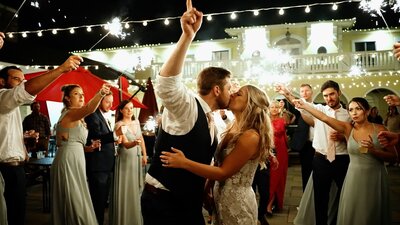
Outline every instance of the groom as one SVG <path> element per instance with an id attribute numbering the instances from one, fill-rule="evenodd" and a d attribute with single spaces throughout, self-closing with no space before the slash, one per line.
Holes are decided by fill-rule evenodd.
<path id="1" fill-rule="evenodd" d="M 204 225 L 204 218 L 202 214 L 202 200 L 204 189 L 205 179 L 182 169 L 175 169 L 163 167 L 159 157 L 162 151 L 169 151 L 173 147 L 184 150 L 185 157 L 200 163 L 209 165 L 217 145 L 217 139 L 212 133 L 213 126 L 209 131 L 209 124 L 206 114 L 218 109 L 227 107 L 230 99 L 230 72 L 223 68 L 211 67 L 203 69 L 198 76 L 198 95 L 190 94 L 182 81 L 182 69 L 187 51 L 202 23 L 203 14 L 192 6 L 191 0 L 187 0 L 187 10 L 181 18 L 182 34 L 170 58 L 166 61 L 157 77 L 156 93 L 161 99 L 165 109 L 162 115 L 162 125 L 155 144 L 155 156 L 147 174 L 145 187 L 141 197 L 141 203 L 144 225 Z"/>

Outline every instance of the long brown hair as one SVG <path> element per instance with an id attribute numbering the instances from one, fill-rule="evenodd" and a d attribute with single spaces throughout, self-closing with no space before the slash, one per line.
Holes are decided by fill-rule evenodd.
<path id="1" fill-rule="evenodd" d="M 118 106 L 117 110 L 116 111 L 116 122 L 117 122 L 123 119 L 123 114 L 122 116 L 121 110 L 129 103 L 131 102 L 128 100 L 123 100 Z M 134 114 L 133 114 L 131 119 L 134 120 L 135 120 L 135 118 Z"/>
<path id="2" fill-rule="evenodd" d="M 80 88 L 82 89 L 80 85 L 76 84 L 68 84 L 61 87 L 61 91 L 63 92 L 62 100 L 64 107 L 62 110 L 62 113 L 70 107 L 70 103 L 66 98 L 66 97 L 70 97 L 71 91 L 76 88 Z"/>

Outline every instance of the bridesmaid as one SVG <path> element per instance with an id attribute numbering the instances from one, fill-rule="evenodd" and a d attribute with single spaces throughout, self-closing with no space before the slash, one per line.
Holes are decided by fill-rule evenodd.
<path id="1" fill-rule="evenodd" d="M 110 210 L 110 224 L 115 225 L 142 225 L 143 223 L 140 205 L 140 196 L 144 186 L 144 173 L 143 168 L 147 163 L 147 158 L 145 144 L 143 138 L 139 121 L 135 119 L 133 112 L 134 108 L 133 103 L 125 99 L 118 107 L 115 128 L 117 134 L 122 133 L 122 142 L 119 146 L 114 173 L 114 178 L 112 204 Z"/>
<path id="2" fill-rule="evenodd" d="M 88 150 L 98 148 L 100 143 L 96 142 L 89 146 L 85 146 L 88 131 L 85 125 L 83 118 L 96 110 L 102 98 L 110 92 L 110 84 L 104 84 L 99 92 L 84 106 L 84 94 L 82 89 L 79 85 L 73 84 L 62 86 L 64 108 L 57 124 L 57 128 L 56 137 L 58 149 L 51 168 L 51 183 L 53 200 L 51 208 L 51 220 L 53 225 L 73 224 L 77 225 L 98 224 L 95 215 L 89 192 L 87 181 L 85 163 L 84 150 Z"/>
<path id="3" fill-rule="evenodd" d="M 331 127 L 337 131 L 344 134 L 347 140 L 347 147 L 350 158 L 350 162 L 341 192 L 337 220 L 337 225 L 363 224 L 364 225 L 387 224 L 391 224 L 391 214 L 389 196 L 389 184 L 384 161 L 393 161 L 397 159 L 397 151 L 392 147 L 384 147 L 380 145 L 377 136 L 379 132 L 387 130 L 383 125 L 371 123 L 367 120 L 370 108 L 368 102 L 364 98 L 356 97 L 348 103 L 348 112 L 352 119 L 352 123 L 343 122 L 327 116 L 301 100 L 294 100 L 297 108 L 303 109 L 309 112 L 315 117 L 326 123 Z"/>

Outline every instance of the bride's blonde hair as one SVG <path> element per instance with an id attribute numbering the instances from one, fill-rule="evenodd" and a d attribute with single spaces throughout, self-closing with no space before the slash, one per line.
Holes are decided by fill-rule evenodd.
<path id="1" fill-rule="evenodd" d="M 265 161 L 269 154 L 270 150 L 273 145 L 273 131 L 269 114 L 269 99 L 266 93 L 257 87 L 252 85 L 246 85 L 242 87 L 246 89 L 248 93 L 247 98 L 247 104 L 240 117 L 235 120 L 231 127 L 227 130 L 226 134 L 230 134 L 229 140 L 224 140 L 229 142 L 224 146 L 228 146 L 232 144 L 236 143 L 237 139 L 246 131 L 252 129 L 259 133 L 260 138 L 259 147 L 259 155 L 260 161 Z M 236 129 L 232 129 L 235 127 Z"/>

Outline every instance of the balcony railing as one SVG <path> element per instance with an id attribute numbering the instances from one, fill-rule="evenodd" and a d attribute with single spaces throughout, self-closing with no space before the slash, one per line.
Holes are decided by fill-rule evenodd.
<path id="1" fill-rule="evenodd" d="M 288 73 L 301 75 L 312 74 L 336 74 L 334 73 L 345 74 L 350 73 L 352 67 L 356 67 L 364 72 L 373 72 L 396 71 L 400 69 L 400 64 L 394 57 L 391 50 L 385 51 L 372 51 L 348 53 L 342 53 L 309 55 L 293 56 L 291 61 L 289 62 L 274 66 L 274 70 L 283 71 Z M 227 68 L 238 78 L 242 78 L 252 65 L 264 63 L 258 59 L 242 60 L 232 59 L 234 60 L 214 61 L 205 61 L 187 62 L 184 64 L 183 75 L 184 78 L 194 78 L 203 69 L 210 66 L 214 66 Z M 152 77 L 154 77 L 160 70 L 162 63 L 156 63 L 152 65 Z"/>

